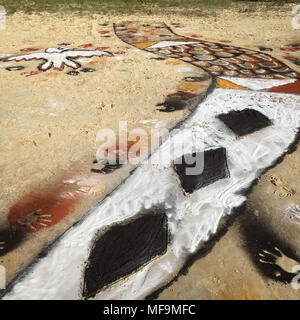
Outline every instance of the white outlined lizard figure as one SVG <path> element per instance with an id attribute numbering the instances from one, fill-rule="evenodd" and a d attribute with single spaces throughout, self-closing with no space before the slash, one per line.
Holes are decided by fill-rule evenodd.
<path id="1" fill-rule="evenodd" d="M 63 70 L 65 65 L 74 69 L 78 69 L 81 65 L 73 60 L 74 59 L 83 57 L 104 56 L 112 56 L 112 53 L 106 51 L 94 50 L 79 50 L 60 47 L 55 48 L 48 48 L 43 52 L 26 54 L 22 55 L 11 56 L 7 58 L 3 59 L 3 61 L 16 61 L 18 62 L 23 60 L 27 61 L 34 60 L 44 60 L 44 62 L 38 66 L 38 69 L 42 71 L 46 71 L 53 67 L 54 69 Z"/>

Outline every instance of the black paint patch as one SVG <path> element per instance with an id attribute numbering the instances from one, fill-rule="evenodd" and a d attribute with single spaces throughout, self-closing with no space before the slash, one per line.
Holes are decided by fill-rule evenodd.
<path id="1" fill-rule="evenodd" d="M 72 44 L 70 43 L 62 43 L 58 44 L 58 46 L 68 46 Z"/>
<path id="2" fill-rule="evenodd" d="M 163 108 L 161 108 L 157 109 L 161 112 L 173 112 L 178 110 L 182 110 L 186 107 L 186 103 L 183 101 L 179 99 L 173 98 L 167 98 L 165 102 L 157 104 L 157 106 L 163 106 Z"/>
<path id="3" fill-rule="evenodd" d="M 157 60 L 161 61 L 166 60 L 166 58 L 160 57 L 151 57 L 153 58 L 149 58 L 153 60 Z"/>
<path id="4" fill-rule="evenodd" d="M 292 61 L 292 63 L 298 66 L 300 66 L 300 60 L 295 60 L 297 61 Z"/>
<path id="5" fill-rule="evenodd" d="M 87 298 L 94 297 L 102 288 L 132 273 L 145 264 L 149 262 L 154 258 L 165 253 L 167 249 L 168 238 L 167 219 L 165 212 L 157 208 L 152 208 L 147 212 L 143 212 L 142 216 L 134 221 L 126 224 L 113 227 L 94 242 L 88 261 L 84 276 L 83 298 Z"/>
<path id="6" fill-rule="evenodd" d="M 300 259 L 295 252 L 284 240 L 280 239 L 274 231 L 270 229 L 269 225 L 262 221 L 261 216 L 257 217 L 251 212 L 247 212 L 240 217 L 239 222 L 240 226 L 239 226 L 242 237 L 244 238 L 246 249 L 249 255 L 260 274 L 273 280 L 286 284 L 291 283 L 292 279 L 297 275 L 295 274 L 283 269 L 276 263 L 277 258 L 281 256 L 281 254 L 278 249 L 288 258 L 294 260 L 296 265 L 300 263 Z"/>
<path id="7" fill-rule="evenodd" d="M 79 72 L 74 70 L 67 72 L 68 75 L 75 76 L 79 75 Z"/>
<path id="8" fill-rule="evenodd" d="M 122 167 L 122 164 L 107 164 L 101 169 L 96 169 L 92 168 L 91 171 L 91 172 L 104 174 L 108 174 L 113 172 L 118 169 Z"/>
<path id="9" fill-rule="evenodd" d="M 227 164 L 226 153 L 226 148 L 219 148 L 206 151 L 204 153 L 194 153 L 189 155 L 185 155 L 181 157 L 181 164 L 178 164 L 178 161 L 175 161 L 174 168 L 178 175 L 182 186 L 186 193 L 190 193 L 201 188 L 209 185 L 221 179 L 229 177 L 229 172 Z M 192 175 L 185 169 L 195 168 L 196 164 L 199 166 L 203 165 L 203 170 L 201 173 Z M 195 160 L 197 156 L 197 162 Z"/>
<path id="10" fill-rule="evenodd" d="M 261 51 L 273 51 L 273 49 L 268 47 L 260 46 L 258 46 L 258 49 Z"/>
<path id="11" fill-rule="evenodd" d="M 290 44 L 287 46 L 295 48 L 300 48 L 300 43 L 292 43 L 294 44 Z"/>
<path id="12" fill-rule="evenodd" d="M 87 68 L 83 68 L 79 71 L 84 72 L 92 72 L 97 71 L 93 68 L 91 68 L 85 67 Z"/>
<path id="13" fill-rule="evenodd" d="M 216 117 L 225 123 L 226 126 L 230 128 L 233 132 L 239 136 L 243 136 L 254 132 L 269 126 L 273 123 L 269 119 L 261 113 L 255 110 L 249 109 L 245 109 L 241 111 L 232 111 L 226 114 L 222 114 Z"/>
<path id="14" fill-rule="evenodd" d="M 183 81 L 188 82 L 199 82 L 204 81 L 209 79 L 211 77 L 207 74 L 202 75 L 204 76 L 200 76 L 194 77 L 192 76 L 188 77 L 184 77 Z"/>
<path id="15" fill-rule="evenodd" d="M 11 67 L 4 68 L 8 71 L 17 71 L 25 69 L 25 67 L 23 66 L 13 66 Z"/>
<path id="16" fill-rule="evenodd" d="M 23 231 L 19 229 L 15 230 L 9 229 L 3 229 L 5 230 L 0 230 L 0 256 L 4 255 L 14 249 L 20 244 L 24 237 L 24 233 Z"/>

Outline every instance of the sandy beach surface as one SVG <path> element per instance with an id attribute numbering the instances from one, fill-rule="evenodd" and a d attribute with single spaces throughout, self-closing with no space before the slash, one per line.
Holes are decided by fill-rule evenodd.
<path id="1" fill-rule="evenodd" d="M 175 112 L 159 112 L 157 105 L 163 102 L 168 94 L 176 92 L 185 77 L 204 74 L 200 69 L 174 59 L 156 60 L 157 56 L 135 48 L 123 42 L 114 33 L 112 24 L 125 20 L 152 23 L 156 21 L 177 26 L 175 30 L 178 34 L 213 41 L 229 41 L 234 45 L 257 49 L 261 47 L 267 48 L 269 54 L 283 61 L 294 70 L 300 71 L 300 66 L 292 62 L 300 61 L 300 51 L 292 51 L 286 46 L 300 42 L 300 31 L 292 28 L 292 4 L 285 4 L 280 12 L 267 11 L 237 12 L 232 9 L 218 11 L 214 17 L 185 17 L 181 15 L 154 16 L 144 15 L 81 15 L 69 13 L 61 14 L 32 14 L 16 13 L 7 17 L 7 28 L 0 31 L 0 57 L 39 52 L 55 47 L 108 51 L 114 55 L 77 59 L 81 66 L 77 73 L 66 67 L 60 71 L 52 68 L 44 73 L 37 68 L 42 61 L 0 61 L 0 127 L 2 156 L 0 160 L 1 175 L 0 188 L 0 231 L 10 228 L 8 216 L 14 207 L 57 194 L 67 194 L 77 201 L 66 217 L 50 228 L 43 228 L 37 232 L 27 232 L 15 249 L 0 257 L 0 264 L 6 267 L 8 281 L 14 279 L 39 253 L 115 188 L 128 174 L 131 167 L 126 166 L 109 175 L 100 176 L 91 172 L 99 143 L 95 140 L 99 129 L 109 128 L 117 132 L 120 120 L 126 121 L 129 130 L 139 127 L 148 132 L 152 129 L 172 127 L 189 115 L 191 110 L 179 110 Z M 297 142 L 293 151 L 283 157 L 281 162 L 261 176 L 249 194 L 245 206 L 230 218 L 222 222 L 216 235 L 203 246 L 179 276 L 152 297 L 160 299 L 299 299 L 300 293 L 282 279 L 285 273 L 291 273 L 294 266 L 299 265 L 300 248 L 299 225 L 288 219 L 284 213 L 285 207 L 300 204 L 299 188 L 300 174 L 300 150 Z M 273 255 L 272 264 L 280 267 L 275 275 L 267 268 L 262 267 L 259 261 L 265 254 L 265 250 Z M 211 82 L 207 80 L 202 82 L 201 93 L 205 94 Z M 280 249 L 282 257 L 278 257 L 275 247 Z"/>

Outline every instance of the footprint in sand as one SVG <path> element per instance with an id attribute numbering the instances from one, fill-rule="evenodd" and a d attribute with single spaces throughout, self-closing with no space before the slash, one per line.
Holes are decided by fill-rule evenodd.
<path id="1" fill-rule="evenodd" d="M 268 181 L 270 181 L 275 187 L 273 191 L 274 194 L 279 197 L 282 198 L 288 197 L 294 195 L 296 192 L 288 185 L 283 182 L 283 180 L 273 175 L 271 175 L 268 177 Z"/>
<path id="2" fill-rule="evenodd" d="M 297 274 L 297 273 L 293 272 L 295 271 L 295 266 L 299 265 L 299 263 L 295 260 L 286 256 L 279 248 L 275 247 L 274 246 L 273 252 L 271 252 L 267 250 L 263 250 L 259 252 L 259 257 L 260 257 L 259 261 L 260 263 L 269 265 L 274 267 L 273 271 L 274 279 L 283 282 L 287 283 L 291 283 Z"/>

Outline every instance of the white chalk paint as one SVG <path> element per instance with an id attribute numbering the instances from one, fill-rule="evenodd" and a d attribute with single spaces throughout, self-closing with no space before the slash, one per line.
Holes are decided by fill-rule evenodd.
<path id="1" fill-rule="evenodd" d="M 126 59 L 124 56 L 118 56 L 113 58 L 116 60 L 121 61 L 122 61 Z"/>
<path id="2" fill-rule="evenodd" d="M 192 68 L 188 67 L 177 67 L 174 69 L 178 72 L 191 72 L 194 70 Z"/>
<path id="3" fill-rule="evenodd" d="M 228 80 L 237 84 L 244 87 L 248 88 L 252 90 L 260 90 L 270 88 L 287 84 L 297 81 L 297 79 L 290 79 L 292 78 L 284 79 L 266 79 L 268 80 L 262 79 L 251 79 L 251 81 L 250 82 L 248 78 L 238 78 L 222 76 L 223 79 Z"/>
<path id="4" fill-rule="evenodd" d="M 300 225 L 300 205 L 293 204 L 285 208 L 283 212 L 284 214 L 290 221 L 292 223 Z"/>
<path id="5" fill-rule="evenodd" d="M 295 138 L 296 128 L 300 126 L 300 96 L 222 89 L 215 89 L 178 131 L 173 131 L 171 135 L 152 156 L 154 159 L 160 156 L 164 164 L 154 165 L 144 163 L 114 192 L 88 215 L 83 221 L 66 232 L 44 258 L 40 259 L 3 299 L 80 299 L 82 280 L 85 266 L 95 234 L 103 228 L 135 216 L 143 208 L 150 208 L 157 203 L 165 205 L 168 217 L 168 224 L 171 236 L 168 252 L 163 256 L 153 261 L 134 274 L 97 294 L 96 299 L 139 299 L 143 298 L 177 273 L 190 255 L 198 249 L 200 244 L 216 232 L 220 219 L 225 215 L 230 214 L 233 208 L 239 206 L 247 199 L 238 193 L 243 189 L 248 188 L 264 169 L 274 163 L 288 148 Z M 177 176 L 171 166 L 172 160 L 183 153 L 176 148 L 176 141 L 181 143 L 185 132 L 185 149 L 190 151 L 201 150 L 203 145 L 207 149 L 226 147 L 230 178 L 218 181 L 187 196 L 182 191 Z M 274 125 L 239 139 L 215 116 L 234 110 L 242 110 L 246 108 L 255 109 L 269 118 Z"/>
<path id="6" fill-rule="evenodd" d="M 160 48 L 172 46 L 178 46 L 182 45 L 195 44 L 200 43 L 197 41 L 162 41 L 160 42 L 155 44 L 148 47 L 146 48 L 149 49 Z"/>
<path id="7" fill-rule="evenodd" d="M 65 65 L 74 69 L 80 68 L 80 65 L 71 59 L 87 57 L 100 56 L 111 56 L 112 54 L 108 52 L 104 51 L 96 50 L 79 50 L 59 47 L 57 48 L 46 48 L 45 52 L 33 53 L 23 55 L 11 56 L 6 59 L 6 61 L 19 61 L 26 60 L 24 61 L 37 60 L 42 60 L 46 61 L 39 67 L 42 71 L 46 71 L 53 67 L 56 69 L 62 70 Z"/>

